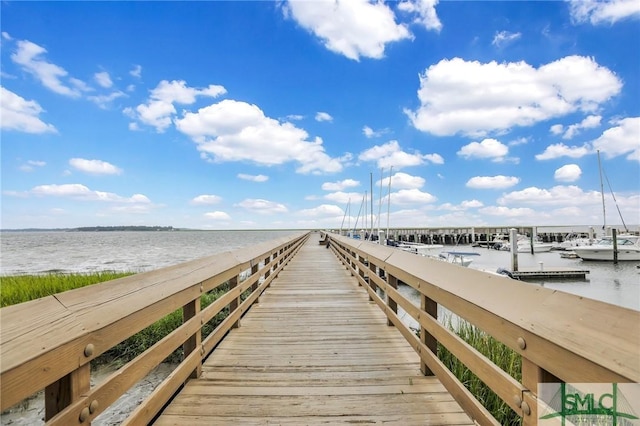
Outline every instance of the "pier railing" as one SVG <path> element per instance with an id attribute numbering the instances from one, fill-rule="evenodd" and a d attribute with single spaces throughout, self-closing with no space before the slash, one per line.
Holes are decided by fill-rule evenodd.
<path id="1" fill-rule="evenodd" d="M 394 248 L 328 233 L 331 248 L 367 291 L 370 297 L 387 315 L 388 324 L 396 327 L 421 357 L 423 374 L 436 375 L 469 415 L 480 424 L 500 424 L 437 357 L 438 342 L 450 352 L 522 418 L 524 426 L 538 423 L 538 384 L 550 382 L 581 383 L 640 383 L 640 312 L 534 285 L 420 256 Z M 439 305 L 501 342 L 522 356 L 521 380 L 512 377 L 438 321 Z M 411 287 L 419 294 L 421 302 L 419 307 L 397 291 L 399 281 Z M 402 321 L 398 314 L 398 306 L 415 320 L 420 326 L 419 336 Z"/>
<path id="2" fill-rule="evenodd" d="M 282 238 L 250 247 L 78 289 L 0 309 L 0 398 L 3 411 L 39 391 L 45 390 L 45 419 L 49 425 L 88 424 L 177 349 L 183 347 L 184 359 L 175 369 L 127 419 L 126 424 L 148 424 L 189 377 L 196 377 L 200 374 L 202 362 L 232 327 L 236 326 L 244 314 L 308 238 L 309 233 L 301 233 L 291 237 Z M 95 386 L 90 385 L 90 362 L 114 346 L 178 309 L 182 309 L 183 323 L 171 333 Z M 201 329 L 228 306 L 228 315 L 206 338 L 202 337 Z M 224 287 L 226 292 L 206 308 L 201 309 L 200 299 L 203 294 Z"/>

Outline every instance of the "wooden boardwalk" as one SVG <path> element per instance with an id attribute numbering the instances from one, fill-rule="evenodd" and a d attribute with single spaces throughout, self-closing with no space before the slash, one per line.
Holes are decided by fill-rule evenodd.
<path id="1" fill-rule="evenodd" d="M 436 378 L 423 376 L 420 372 L 418 356 L 395 328 L 387 326 L 386 318 L 330 250 L 319 244 L 317 237 L 312 236 L 243 319 L 239 328 L 233 329 L 205 362 L 200 378 L 190 380 L 179 394 L 165 409 L 155 423 L 159 425 L 272 424 L 300 425 L 339 424 L 470 425 L 474 424 Z"/>

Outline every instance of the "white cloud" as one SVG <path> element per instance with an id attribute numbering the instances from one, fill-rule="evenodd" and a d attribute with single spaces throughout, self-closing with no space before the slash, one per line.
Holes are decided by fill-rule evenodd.
<path id="1" fill-rule="evenodd" d="M 639 142 L 640 128 L 640 117 L 630 117 L 613 121 L 614 126 L 604 131 L 601 136 L 592 142 L 593 149 L 602 152 L 608 158 L 612 158 L 621 155 L 627 154 L 627 160 L 640 161 L 640 146 Z"/>
<path id="2" fill-rule="evenodd" d="M 208 219 L 225 221 L 232 219 L 231 218 L 226 212 L 220 211 L 214 211 L 212 212 L 208 212 L 203 215 Z"/>
<path id="3" fill-rule="evenodd" d="M 99 85 L 104 88 L 109 88 L 113 86 L 113 83 L 110 76 L 108 72 L 104 71 L 93 74 L 95 80 L 98 84 Z"/>
<path id="4" fill-rule="evenodd" d="M 404 0 L 398 4 L 398 9 L 402 11 L 417 14 L 417 16 L 413 22 L 421 25 L 428 30 L 441 31 L 442 25 L 436 13 L 435 7 L 439 0 Z"/>
<path id="5" fill-rule="evenodd" d="M 495 162 L 500 162 L 504 160 L 509 150 L 508 146 L 494 139 L 484 139 L 483 141 L 470 143 L 462 147 L 456 154 L 467 159 L 479 158 L 482 159 L 490 159 Z"/>
<path id="6" fill-rule="evenodd" d="M 196 88 L 188 87 L 185 81 L 171 81 L 163 80 L 151 92 L 149 99 L 147 103 L 138 105 L 135 109 L 138 119 L 145 124 L 155 127 L 158 132 L 164 132 L 172 123 L 172 118 L 177 112 L 174 106 L 174 103 L 186 105 L 193 104 L 198 96 L 217 97 L 226 93 L 226 89 L 222 86 L 216 85 L 210 85 L 206 88 Z M 129 115 L 133 110 L 127 107 L 124 112 Z"/>
<path id="7" fill-rule="evenodd" d="M 334 182 L 326 182 L 322 184 L 321 188 L 326 191 L 340 191 L 347 188 L 356 187 L 360 185 L 360 182 L 352 179 L 345 179 L 345 180 Z"/>
<path id="8" fill-rule="evenodd" d="M 424 178 L 418 176 L 414 176 L 400 172 L 399 172 L 394 174 L 391 178 L 391 186 L 393 190 L 402 189 L 418 189 L 424 186 L 425 182 L 426 182 Z M 377 187 L 382 186 L 387 188 L 389 184 L 389 176 L 381 180 L 377 181 L 375 185 Z"/>
<path id="9" fill-rule="evenodd" d="M 368 138 L 380 137 L 386 134 L 390 133 L 390 130 L 387 128 L 376 130 L 375 130 L 370 127 L 365 125 L 362 130 L 364 135 Z"/>
<path id="10" fill-rule="evenodd" d="M 499 48 L 500 48 L 517 40 L 521 37 L 521 33 L 512 33 L 508 31 L 500 31 L 495 34 L 493 39 L 492 44 Z"/>
<path id="11" fill-rule="evenodd" d="M 61 67 L 49 62 L 42 58 L 47 50 L 36 44 L 26 40 L 19 40 L 17 43 L 17 50 L 11 55 L 11 59 L 17 64 L 21 66 L 25 71 L 31 74 L 41 82 L 44 86 L 58 94 L 76 98 L 81 96 L 81 90 L 65 85 L 61 80 L 68 76 L 68 72 Z M 76 79 L 76 84 L 80 81 Z"/>
<path id="12" fill-rule="evenodd" d="M 338 203 L 342 204 L 346 204 L 350 202 L 354 203 L 358 203 L 363 199 L 363 194 L 355 192 L 348 193 L 340 191 L 335 192 L 324 195 L 324 199 Z"/>
<path id="13" fill-rule="evenodd" d="M 574 185 L 558 185 L 550 189 L 546 189 L 535 187 L 529 187 L 522 190 L 505 194 L 498 199 L 498 204 L 502 205 L 513 204 L 529 204 L 538 207 L 552 206 L 581 205 L 593 204 L 601 203 L 601 195 L 599 191 L 592 191 L 586 192 L 582 189 Z"/>
<path id="14" fill-rule="evenodd" d="M 21 166 L 20 165 L 20 170 L 25 172 L 29 172 L 33 171 L 35 167 L 44 167 L 47 163 L 43 161 L 34 160 L 30 160 Z"/>
<path id="15" fill-rule="evenodd" d="M 130 75 L 136 78 L 140 78 L 141 76 L 142 69 L 141 65 L 134 65 L 134 66 L 129 72 Z"/>
<path id="16" fill-rule="evenodd" d="M 570 147 L 560 143 L 558 144 L 553 144 L 548 146 L 542 154 L 538 154 L 534 157 L 538 160 L 546 160 L 558 158 L 565 156 L 572 158 L 580 158 L 591 153 L 590 147 L 586 144 L 580 147 L 576 146 L 572 146 Z"/>
<path id="17" fill-rule="evenodd" d="M 520 181 L 520 179 L 516 177 L 510 176 L 496 175 L 498 176 L 477 176 L 472 178 L 467 181 L 466 186 L 470 188 L 481 189 L 502 189 L 511 187 L 518 184 Z"/>
<path id="18" fill-rule="evenodd" d="M 603 24 L 613 24 L 620 20 L 628 18 L 640 18 L 640 3 L 636 0 L 569 0 L 571 19 L 575 23 L 582 23 L 589 22 L 594 25 Z"/>
<path id="19" fill-rule="evenodd" d="M 195 197 L 189 202 L 193 205 L 210 205 L 219 203 L 222 199 L 222 198 L 216 195 L 203 194 Z"/>
<path id="20" fill-rule="evenodd" d="M 424 155 L 417 151 L 413 153 L 408 153 L 402 150 L 398 142 L 394 140 L 382 145 L 377 145 L 362 152 L 358 158 L 361 161 L 375 161 L 378 168 L 387 168 L 392 167 L 399 168 L 413 166 L 417 166 L 429 162 L 436 164 L 441 164 L 444 160 L 437 154 L 430 154 Z"/>
<path id="21" fill-rule="evenodd" d="M 395 22 L 395 16 L 393 12 L 388 6 L 381 2 L 372 3 L 366 0 L 335 0 L 297 1 L 287 1 L 283 9 L 285 16 L 291 17 L 301 26 L 319 38 L 327 49 L 357 61 L 362 57 L 378 59 L 383 57 L 385 48 L 388 43 L 410 38 L 411 36 L 406 26 Z"/>
<path id="22" fill-rule="evenodd" d="M 38 116 L 44 111 L 36 101 L 28 101 L 16 94 L 0 86 L 0 114 L 3 119 L 0 120 L 1 128 L 5 130 L 13 130 L 21 132 L 36 134 L 49 133 L 57 133 L 56 129 L 53 125 L 43 122 Z"/>
<path id="23" fill-rule="evenodd" d="M 101 108 L 106 109 L 112 101 L 118 98 L 128 96 L 123 92 L 119 91 L 115 91 L 106 95 L 97 95 L 87 96 L 87 99 L 93 102 Z"/>
<path id="24" fill-rule="evenodd" d="M 483 136 L 491 132 L 505 131 L 515 126 L 530 126 L 536 123 L 578 111 L 592 112 L 621 91 L 622 81 L 610 70 L 597 64 L 593 58 L 578 56 L 569 56 L 536 68 L 522 61 L 510 63 L 467 61 L 460 58 L 446 59 L 431 66 L 420 76 L 420 88 L 417 94 L 421 105 L 414 111 L 404 109 L 416 129 L 441 136 L 459 134 Z"/>
<path id="25" fill-rule="evenodd" d="M 322 205 L 309 209 L 304 209 L 297 212 L 298 215 L 306 217 L 342 217 L 344 214 L 344 210 L 336 205 L 322 204 Z"/>
<path id="26" fill-rule="evenodd" d="M 270 214 L 287 213 L 288 211 L 287 207 L 283 204 L 267 200 L 261 199 L 246 199 L 236 205 L 254 213 L 261 214 Z"/>
<path id="27" fill-rule="evenodd" d="M 204 158 L 216 162 L 239 161 L 249 161 L 264 165 L 277 165 L 292 161 L 299 162 L 298 173 L 328 173 L 342 171 L 342 160 L 330 157 L 326 154 L 320 137 L 309 142 L 307 132 L 288 122 L 282 123 L 275 119 L 267 117 L 258 106 L 234 100 L 224 100 L 218 103 L 202 108 L 195 113 L 187 112 L 182 119 L 175 120 L 177 129 L 191 137 L 196 143 Z"/>
<path id="28" fill-rule="evenodd" d="M 269 177 L 265 175 L 252 175 L 241 173 L 236 176 L 240 179 L 256 182 L 264 182 L 268 181 Z"/>
<path id="29" fill-rule="evenodd" d="M 555 124 L 550 127 L 550 132 L 555 135 L 559 135 L 563 133 L 564 131 L 564 126 L 561 124 Z"/>
<path id="30" fill-rule="evenodd" d="M 580 133 L 584 129 L 594 128 L 600 126 L 601 119 L 602 117 L 598 115 L 590 115 L 585 118 L 579 123 L 573 124 L 568 126 L 564 132 L 563 139 L 571 139 Z M 562 126 L 559 128 L 562 129 Z"/>
<path id="31" fill-rule="evenodd" d="M 107 162 L 100 160 L 91 160 L 79 158 L 73 158 L 69 160 L 69 164 L 75 169 L 89 174 L 102 175 L 118 175 L 122 173 L 121 169 Z"/>
<path id="32" fill-rule="evenodd" d="M 143 204 L 150 204 L 151 202 L 144 194 L 135 194 L 130 197 L 123 197 L 114 193 L 92 190 L 81 184 L 64 184 L 62 185 L 52 184 L 50 185 L 40 185 L 31 189 L 29 193 L 33 195 L 42 196 L 54 196 L 81 200 L 86 201 L 96 201 L 118 203 Z"/>
<path id="33" fill-rule="evenodd" d="M 558 181 L 565 182 L 574 182 L 579 179 L 582 173 L 581 169 L 578 165 L 574 164 L 567 164 L 557 169 L 554 174 L 554 179 Z"/>
<path id="34" fill-rule="evenodd" d="M 479 210 L 480 213 L 492 216 L 499 216 L 501 217 L 512 218 L 533 217 L 536 213 L 536 212 L 530 208 L 510 208 L 503 206 L 488 206 L 480 209 Z"/>
<path id="35" fill-rule="evenodd" d="M 424 192 L 414 188 L 415 189 L 402 189 L 396 192 L 391 192 L 391 204 L 395 206 L 400 205 L 418 204 L 433 203 L 438 199 L 430 193 Z M 383 198 L 383 204 L 386 203 L 387 196 Z"/>
<path id="36" fill-rule="evenodd" d="M 315 120 L 319 122 L 323 122 L 326 121 L 331 122 L 333 121 L 333 117 L 329 114 L 325 112 L 318 112 L 315 117 Z"/>

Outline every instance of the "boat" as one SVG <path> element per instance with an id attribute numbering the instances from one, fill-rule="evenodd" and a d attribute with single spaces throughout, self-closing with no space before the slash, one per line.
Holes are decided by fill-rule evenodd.
<path id="1" fill-rule="evenodd" d="M 569 233 L 563 237 L 562 242 L 558 242 L 552 243 L 553 245 L 552 250 L 571 250 L 577 246 L 590 245 L 595 241 L 591 238 L 587 237 L 577 233 Z"/>
<path id="2" fill-rule="evenodd" d="M 517 244 L 517 253 L 530 253 L 532 244 L 529 238 L 522 235 L 518 235 Z M 538 240 L 533 240 L 533 252 L 536 253 L 549 252 L 553 247 L 553 243 L 545 243 Z"/>
<path id="3" fill-rule="evenodd" d="M 447 252 L 441 252 L 438 256 L 441 260 L 448 261 L 446 262 L 466 267 L 468 267 L 473 261 L 472 256 L 478 256 L 481 254 L 474 252 L 445 251 Z"/>
<path id="4" fill-rule="evenodd" d="M 605 260 L 610 261 L 614 259 L 613 236 L 605 236 L 591 245 L 579 246 L 573 248 L 573 252 L 579 257 L 584 260 Z M 617 259 L 620 261 L 640 261 L 640 236 L 629 234 L 622 234 L 617 236 Z"/>
<path id="5" fill-rule="evenodd" d="M 397 243 L 396 247 L 402 250 L 416 254 L 427 256 L 437 256 L 438 252 L 444 248 L 444 245 L 438 244 L 426 244 L 410 242 L 402 241 Z"/>

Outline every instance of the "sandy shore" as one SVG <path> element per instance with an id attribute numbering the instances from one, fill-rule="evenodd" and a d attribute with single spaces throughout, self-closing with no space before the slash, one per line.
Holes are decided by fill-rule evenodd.
<path id="1" fill-rule="evenodd" d="M 127 417 L 156 387 L 162 380 L 168 376 L 175 366 L 168 364 L 161 364 L 120 398 L 93 421 L 92 425 L 104 426 L 121 424 Z M 44 399 L 42 391 L 23 402 L 0 414 L 0 425 L 31 426 L 44 423 Z M 95 386 L 114 371 L 103 368 L 91 372 L 91 387 Z"/>

